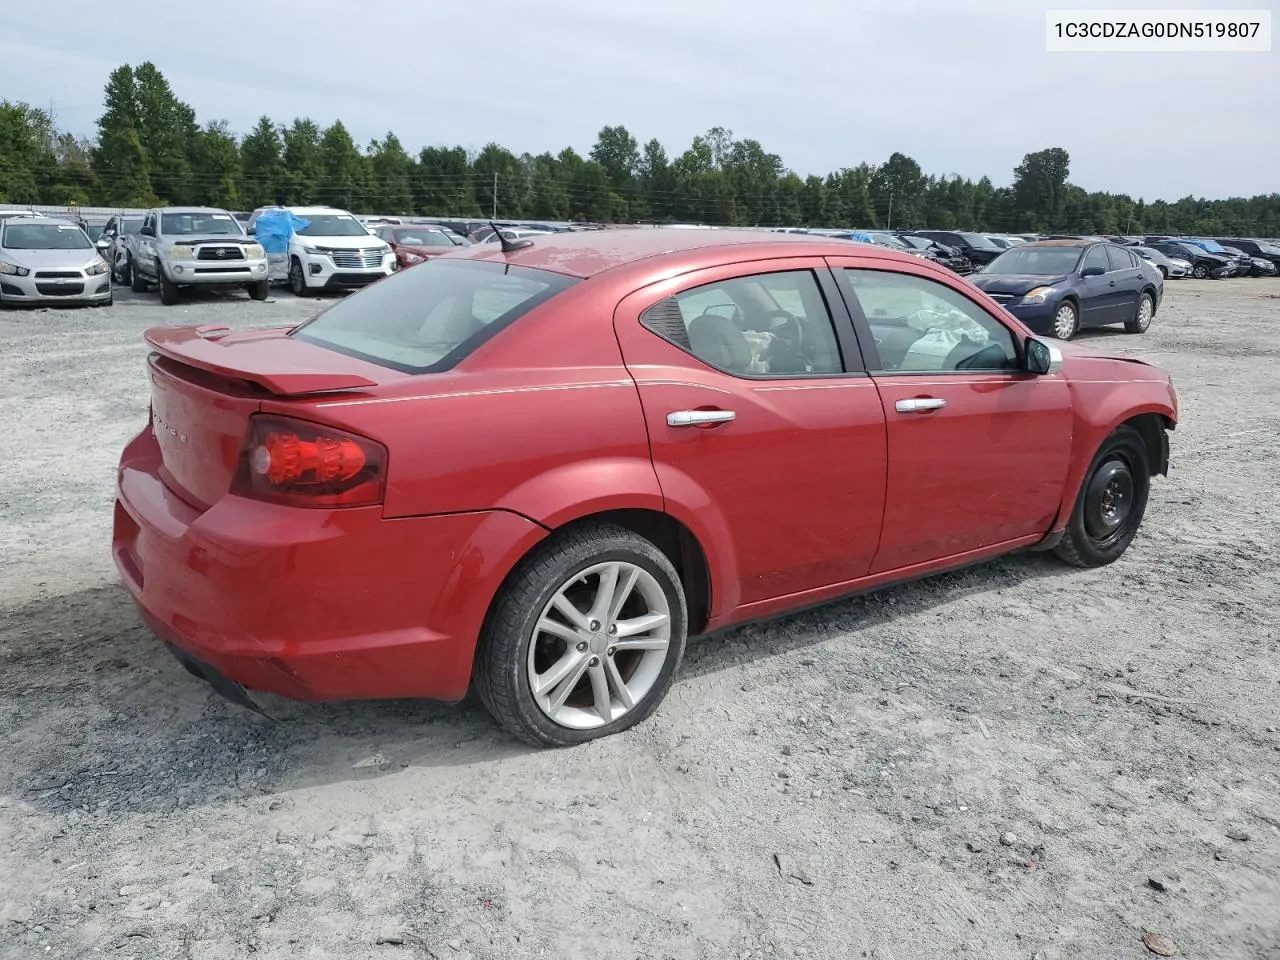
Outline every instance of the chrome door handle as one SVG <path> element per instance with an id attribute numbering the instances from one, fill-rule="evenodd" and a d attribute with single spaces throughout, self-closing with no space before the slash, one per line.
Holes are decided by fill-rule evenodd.
<path id="1" fill-rule="evenodd" d="M 667 422 L 670 427 L 692 426 L 728 422 L 736 419 L 736 413 L 731 410 L 683 410 L 672 412 L 667 415 Z"/>
<path id="2" fill-rule="evenodd" d="M 945 407 L 947 400 L 939 398 L 910 398 L 896 401 L 895 408 L 899 413 L 909 413 L 924 412 Z"/>

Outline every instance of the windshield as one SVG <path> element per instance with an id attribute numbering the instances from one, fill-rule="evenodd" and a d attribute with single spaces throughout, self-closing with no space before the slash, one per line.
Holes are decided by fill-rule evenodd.
<path id="1" fill-rule="evenodd" d="M 1257 246 L 1260 252 L 1275 255 L 1280 255 L 1280 246 L 1262 241 L 1257 241 Z"/>
<path id="2" fill-rule="evenodd" d="M 931 242 L 925 238 L 909 236 L 899 238 L 901 241 L 912 248 L 926 250 L 930 248 Z"/>
<path id="3" fill-rule="evenodd" d="M 1142 246 L 1133 246 L 1129 248 L 1146 259 L 1152 259 L 1164 256 L 1152 248 Z"/>
<path id="4" fill-rule="evenodd" d="M 904 250 L 908 248 L 906 244 L 896 236 L 884 234 L 870 234 L 873 243 L 900 250 Z"/>
<path id="5" fill-rule="evenodd" d="M 1007 251 L 996 258 L 983 270 L 983 275 L 997 274 L 1043 276 L 1063 276 L 1072 273 L 1081 255 L 1082 247 L 1037 247 L 1024 245 Z"/>
<path id="6" fill-rule="evenodd" d="M 189 236 L 200 235 L 239 236 L 243 233 L 238 223 L 229 213 L 189 212 L 187 213 L 165 213 L 161 215 L 161 235 L 166 236 Z"/>
<path id="7" fill-rule="evenodd" d="M 389 276 L 340 301 L 294 331 L 291 335 L 341 353 L 404 372 L 418 374 L 448 369 L 500 329 L 578 281 L 574 278 L 545 271 L 500 263 L 464 260 L 436 259 Z"/>
<path id="8" fill-rule="evenodd" d="M 308 225 L 296 231 L 297 235 L 328 237 L 367 236 L 369 232 L 366 227 L 349 214 L 321 214 L 311 215 L 297 214 L 300 218 L 308 221 Z"/>
<path id="9" fill-rule="evenodd" d="M 0 240 L 0 246 L 10 249 L 33 250 L 69 250 L 90 249 L 92 245 L 88 238 L 78 226 L 68 223 L 50 222 L 46 223 L 10 222 L 4 226 L 3 236 Z"/>
<path id="10" fill-rule="evenodd" d="M 397 243 L 410 246 L 425 247 L 451 247 L 456 245 L 452 239 L 442 232 L 434 230 L 410 229 L 402 229 L 392 232 Z"/>
<path id="11" fill-rule="evenodd" d="M 985 236 L 974 233 L 961 232 L 958 235 L 962 238 L 972 247 L 976 249 L 994 251 L 1002 249 Z"/>
<path id="12" fill-rule="evenodd" d="M 1223 252 L 1224 248 L 1215 241 L 1211 240 L 1195 239 L 1188 242 L 1200 247 L 1208 252 L 1219 253 Z"/>

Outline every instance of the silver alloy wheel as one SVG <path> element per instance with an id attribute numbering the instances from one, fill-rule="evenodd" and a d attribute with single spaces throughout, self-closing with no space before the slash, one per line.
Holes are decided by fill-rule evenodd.
<path id="1" fill-rule="evenodd" d="M 1138 329 L 1143 332 L 1148 328 L 1152 319 L 1154 310 L 1153 302 L 1150 296 L 1144 294 L 1140 299 L 1136 320 Z"/>
<path id="2" fill-rule="evenodd" d="M 527 665 L 530 688 L 538 707 L 552 722 L 564 727 L 581 730 L 596 728 L 619 719 L 642 701 L 657 682 L 669 653 L 672 619 L 667 595 L 655 577 L 639 565 L 624 561 L 612 561 L 588 566 L 561 585 L 540 615 L 529 646 Z"/>
<path id="3" fill-rule="evenodd" d="M 1054 325 L 1054 332 L 1057 339 L 1068 340 L 1074 333 L 1076 328 L 1077 320 L 1074 307 L 1067 301 L 1060 305 L 1055 314 Z"/>

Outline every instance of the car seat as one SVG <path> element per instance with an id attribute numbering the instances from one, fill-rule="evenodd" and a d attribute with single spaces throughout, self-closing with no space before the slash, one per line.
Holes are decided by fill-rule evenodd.
<path id="1" fill-rule="evenodd" d="M 690 346 L 695 355 L 709 363 L 728 371 L 744 373 L 751 369 L 753 355 L 748 340 L 732 318 L 708 312 L 690 321 L 688 328 Z"/>

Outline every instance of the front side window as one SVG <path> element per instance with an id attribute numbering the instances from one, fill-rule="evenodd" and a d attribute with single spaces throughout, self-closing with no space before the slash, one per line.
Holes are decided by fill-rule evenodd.
<path id="1" fill-rule="evenodd" d="M 542 270 L 500 263 L 447 259 L 429 260 L 411 270 L 400 271 L 340 301 L 290 333 L 298 339 L 400 371 L 416 374 L 448 369 L 499 330 L 578 281 L 571 277 Z"/>
<path id="2" fill-rule="evenodd" d="M 830 313 L 813 271 L 799 270 L 738 277 L 696 287 L 663 300 L 644 311 L 640 320 L 647 328 L 719 370 L 735 375 L 792 377 L 830 375 L 844 372 Z"/>
<path id="3" fill-rule="evenodd" d="M 879 372 L 954 372 L 1018 370 L 1019 356 L 1012 331 L 962 294 L 937 281 L 904 273 L 848 268 L 838 272 L 852 311 L 863 314 L 874 338 Z"/>
<path id="4" fill-rule="evenodd" d="M 7 249 L 28 250 L 73 250 L 90 248 L 92 245 L 85 233 L 75 224 L 56 222 L 47 223 L 17 222 L 11 221 L 5 224 L 0 241 L 0 245 Z"/>

